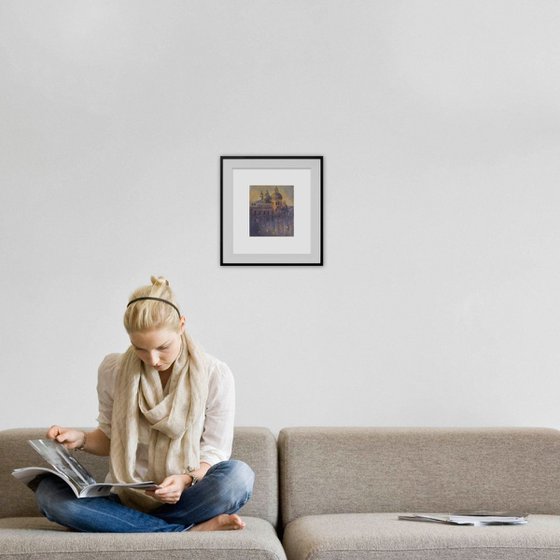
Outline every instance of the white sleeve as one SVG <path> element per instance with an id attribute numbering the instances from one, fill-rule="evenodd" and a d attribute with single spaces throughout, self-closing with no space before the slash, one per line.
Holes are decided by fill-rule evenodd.
<path id="1" fill-rule="evenodd" d="M 112 414 L 114 395 L 114 386 L 119 354 L 109 354 L 104 358 L 99 367 L 98 372 L 98 381 L 97 386 L 99 413 L 97 420 L 98 426 L 110 440 L 111 436 L 111 428 Z"/>
<path id="2" fill-rule="evenodd" d="M 208 399 L 206 405 L 204 427 L 201 440 L 200 461 L 212 465 L 230 458 L 232 449 L 235 408 L 235 391 L 233 375 L 227 364 L 214 359 L 210 370 Z"/>

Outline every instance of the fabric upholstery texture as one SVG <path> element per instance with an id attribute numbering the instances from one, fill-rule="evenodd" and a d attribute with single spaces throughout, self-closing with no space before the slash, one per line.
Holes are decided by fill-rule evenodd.
<path id="1" fill-rule="evenodd" d="M 285 528 L 284 545 L 289 560 L 465 560 L 551 560 L 560 558 L 560 516 L 530 515 L 528 524 L 523 526 L 464 527 L 397 520 L 397 513 L 367 514 L 339 514 L 301 517 L 293 521 Z"/>
<path id="2" fill-rule="evenodd" d="M 284 526 L 301 516 L 342 513 L 427 512 L 471 510 L 524 511 L 543 514 L 560 514 L 560 431 L 542 428 L 474 428 L 470 429 L 424 428 L 286 428 L 279 433 L 281 507 Z"/>
<path id="3" fill-rule="evenodd" d="M 285 555 L 272 525 L 265 520 L 245 516 L 246 528 L 241 531 L 226 531 L 212 532 L 115 534 L 111 533 L 78 533 L 69 531 L 40 517 L 0 519 L 0 560 L 68 560 L 72 558 L 83 560 L 172 560 L 176 559 L 205 560 L 285 560 Z"/>

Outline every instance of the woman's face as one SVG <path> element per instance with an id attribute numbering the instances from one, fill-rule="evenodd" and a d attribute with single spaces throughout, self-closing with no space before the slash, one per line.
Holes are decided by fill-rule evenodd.
<path id="1" fill-rule="evenodd" d="M 160 372 L 168 370 L 173 364 L 179 355 L 181 348 L 181 335 L 184 328 L 182 324 L 179 331 L 164 328 L 145 331 L 131 332 L 129 337 L 137 355 L 142 362 Z"/>

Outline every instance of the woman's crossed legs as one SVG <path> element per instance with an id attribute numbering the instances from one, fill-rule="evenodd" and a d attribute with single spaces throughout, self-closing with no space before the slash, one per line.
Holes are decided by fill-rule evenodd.
<path id="1" fill-rule="evenodd" d="M 221 462 L 211 467 L 203 478 L 196 485 L 185 490 L 176 504 L 164 504 L 148 514 L 123 505 L 115 494 L 104 498 L 76 498 L 71 489 L 59 477 L 52 475 L 45 476 L 39 483 L 36 490 L 36 498 L 40 511 L 50 520 L 77 531 L 88 532 L 179 532 L 191 529 L 199 531 L 212 530 L 242 529 L 244 524 L 240 517 L 234 514 L 251 498 L 254 480 L 254 473 L 245 463 L 235 460 Z"/>

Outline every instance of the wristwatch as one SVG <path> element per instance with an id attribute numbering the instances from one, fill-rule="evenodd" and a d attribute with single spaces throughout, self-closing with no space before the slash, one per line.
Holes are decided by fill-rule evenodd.
<path id="1" fill-rule="evenodd" d="M 192 474 L 190 474 L 190 475 L 192 479 L 191 486 L 193 486 L 198 483 L 200 479 L 196 476 Z"/>

